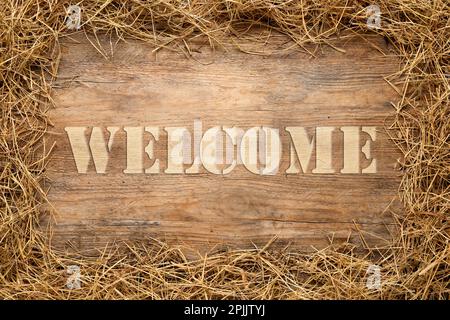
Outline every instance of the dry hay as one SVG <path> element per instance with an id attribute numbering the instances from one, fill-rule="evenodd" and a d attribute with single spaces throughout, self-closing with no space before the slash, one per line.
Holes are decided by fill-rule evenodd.
<path id="1" fill-rule="evenodd" d="M 382 29 L 368 30 L 366 23 L 367 15 L 364 8 L 373 3 L 364 1 L 310 0 L 297 1 L 265 0 L 183 0 L 81 1 L 85 33 L 106 33 L 135 38 L 163 47 L 173 44 L 186 45 L 191 38 L 201 34 L 206 35 L 215 47 L 226 37 L 244 37 L 249 26 L 263 27 L 286 34 L 300 47 L 306 44 L 323 45 L 347 31 L 359 35 L 378 33 L 389 41 L 402 61 L 402 70 L 388 78 L 399 93 L 399 101 L 394 104 L 391 129 L 395 129 L 392 137 L 405 156 L 401 164 L 403 177 L 399 191 L 406 212 L 393 214 L 399 226 L 391 244 L 382 250 L 367 249 L 365 256 L 358 255 L 351 244 L 330 247 L 311 254 L 271 250 L 270 246 L 253 250 L 234 250 L 212 253 L 193 261 L 186 259 L 181 250 L 156 241 L 127 244 L 119 253 L 116 247 L 105 248 L 96 259 L 70 255 L 50 249 L 48 235 L 38 230 L 40 207 L 46 202 L 45 170 L 48 151 L 43 148 L 43 137 L 50 124 L 46 114 L 52 106 L 49 78 L 56 76 L 59 57 L 58 38 L 68 33 L 63 25 L 69 1 L 31 0 L 0 0 L 0 101 L 1 111 L 0 144 L 0 297 L 7 299 L 123 298 L 278 299 L 448 299 L 450 291 L 450 243 L 449 239 L 450 175 L 450 109 L 449 105 L 450 5 L 447 0 L 376 0 L 382 11 Z M 368 290 L 365 285 L 366 270 L 374 261 L 382 268 L 382 290 Z M 66 287 L 67 265 L 81 265 L 82 288 L 70 290 Z"/>

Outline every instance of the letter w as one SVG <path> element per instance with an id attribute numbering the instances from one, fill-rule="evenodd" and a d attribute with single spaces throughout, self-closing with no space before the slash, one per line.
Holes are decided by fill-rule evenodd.
<path id="1" fill-rule="evenodd" d="M 97 173 L 105 173 L 106 168 L 109 158 L 109 154 L 115 135 L 119 128 L 120 127 L 108 127 L 107 130 L 110 133 L 108 142 L 105 142 L 105 138 L 102 129 L 98 127 L 93 127 L 92 130 L 89 143 L 87 142 L 85 133 L 88 127 L 66 127 L 65 130 L 67 133 L 71 146 L 78 173 L 86 173 L 88 168 L 89 163 L 92 157 Z"/>

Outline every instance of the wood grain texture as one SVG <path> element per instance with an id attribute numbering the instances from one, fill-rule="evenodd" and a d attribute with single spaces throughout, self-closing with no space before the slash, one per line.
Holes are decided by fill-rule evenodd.
<path id="1" fill-rule="evenodd" d="M 389 226 L 393 223 L 385 211 L 390 202 L 397 206 L 396 196 L 400 175 L 393 169 L 399 154 L 385 134 L 383 127 L 386 118 L 392 111 L 390 104 L 397 97 L 382 77 L 396 71 L 397 63 L 394 57 L 382 54 L 373 47 L 389 52 L 381 38 L 371 38 L 369 43 L 361 39 L 343 40 L 336 44 L 347 52 L 342 53 L 327 47 L 317 53 L 317 59 L 292 49 L 270 55 L 248 55 L 231 47 L 213 52 L 202 42 L 191 45 L 192 58 L 188 60 L 182 53 L 165 50 L 154 52 L 151 46 L 132 41 L 116 45 L 114 57 L 108 61 L 102 57 L 83 36 L 62 40 L 63 55 L 53 95 L 58 108 L 50 112 L 54 127 L 48 137 L 49 143 L 57 142 L 48 173 L 51 183 L 49 198 L 57 213 L 52 244 L 62 247 L 70 242 L 80 249 L 90 249 L 114 240 L 156 237 L 174 243 L 185 244 L 204 251 L 219 243 L 245 248 L 255 243 L 261 245 L 277 235 L 281 244 L 291 243 L 296 249 L 311 250 L 311 246 L 322 247 L 332 238 L 338 242 L 350 238 L 359 241 L 355 229 L 363 230 L 368 244 L 376 245 L 389 238 Z M 203 170 L 198 174 L 172 175 L 161 173 L 167 164 L 167 137 L 162 127 L 186 127 L 192 131 L 195 118 L 202 121 L 204 130 L 217 125 L 242 127 L 267 126 L 280 129 L 283 151 L 280 172 L 272 176 L 254 175 L 240 165 L 227 175 L 214 175 Z M 372 154 L 377 160 L 377 172 L 373 174 L 312 174 L 310 167 L 305 174 L 288 175 L 290 139 L 284 128 L 291 126 L 315 127 L 320 126 L 377 126 L 377 140 L 373 143 Z M 91 162 L 87 174 L 78 174 L 64 127 L 76 126 L 160 126 L 160 139 L 155 145 L 155 156 L 160 160 L 161 174 L 123 174 L 126 165 L 126 134 L 122 129 L 116 134 L 106 174 L 96 174 Z M 338 173 L 343 166 L 342 131 L 333 133 L 333 165 Z M 275 35 L 264 48 L 268 51 L 284 46 L 287 39 Z M 106 49 L 110 44 L 105 37 L 100 41 Z M 145 159 L 146 167 L 152 166 L 153 160 Z M 253 48 L 249 42 L 245 48 Z"/>

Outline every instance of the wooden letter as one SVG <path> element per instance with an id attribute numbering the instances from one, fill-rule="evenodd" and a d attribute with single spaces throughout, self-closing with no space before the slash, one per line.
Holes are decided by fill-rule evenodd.
<path id="1" fill-rule="evenodd" d="M 151 174 L 155 174 L 159 173 L 159 159 L 155 159 L 154 164 L 149 168 L 145 169 L 145 173 Z M 159 128 L 157 127 L 145 127 L 145 131 L 150 133 L 157 142 L 159 139 Z M 151 160 L 154 156 L 153 151 L 153 140 L 150 140 L 144 151 L 148 154 L 148 155 Z"/>
<path id="2" fill-rule="evenodd" d="M 310 140 L 307 132 L 304 127 L 286 127 L 286 131 L 290 133 L 292 144 L 291 142 L 290 149 L 290 165 L 286 172 L 288 174 L 296 174 L 300 172 L 306 173 L 309 165 L 314 147 L 314 136 Z M 298 159 L 300 163 L 300 168 L 297 167 L 296 163 L 296 159 Z"/>
<path id="3" fill-rule="evenodd" d="M 186 173 L 189 174 L 195 174 L 200 172 L 201 163 L 200 154 L 200 146 L 202 138 L 202 123 L 199 119 L 195 119 L 194 122 L 193 146 L 194 150 L 194 158 L 192 166 L 190 168 L 186 169 Z"/>
<path id="4" fill-rule="evenodd" d="M 259 171 L 257 166 L 258 138 L 259 127 L 253 127 L 246 131 L 242 138 L 242 142 L 240 148 L 240 155 L 243 163 L 246 168 L 252 173 L 259 174 Z"/>
<path id="5" fill-rule="evenodd" d="M 127 167 L 123 172 L 127 174 L 143 173 L 143 127 L 124 127 L 124 131 L 126 132 L 127 140 Z"/>
<path id="6" fill-rule="evenodd" d="M 119 128 L 120 127 L 108 127 L 107 129 L 110 134 L 108 142 L 106 144 L 102 130 L 98 127 L 93 127 L 92 130 L 89 145 L 86 140 L 85 132 L 89 127 L 67 127 L 63 130 L 66 130 L 71 146 L 78 173 L 86 173 L 91 157 L 91 153 L 95 168 L 97 173 L 105 173 L 109 158 L 109 154 L 114 137 Z"/>
<path id="7" fill-rule="evenodd" d="M 237 164 L 242 164 L 240 153 L 240 147 L 243 136 L 245 132 L 243 129 L 235 127 L 224 127 L 223 130 L 225 131 L 228 138 L 226 140 L 226 164 L 230 164 L 230 166 L 224 169 L 222 174 L 228 174 L 234 169 Z M 237 156 L 236 154 L 237 159 L 235 159 L 234 154 L 234 147 L 237 146 Z"/>
<path id="8" fill-rule="evenodd" d="M 205 169 L 210 172 L 214 174 L 222 174 L 221 170 L 218 164 L 222 164 L 223 160 L 223 136 L 221 127 L 217 126 L 207 130 L 204 134 L 200 146 L 200 154 L 202 163 Z"/>
<path id="9" fill-rule="evenodd" d="M 312 173 L 318 173 L 322 174 L 331 173 L 335 173 L 335 171 L 332 167 L 332 133 L 335 128 L 333 127 L 316 127 L 316 168 L 312 170 Z"/>
<path id="10" fill-rule="evenodd" d="M 360 128 L 355 126 L 347 127 L 340 127 L 344 134 L 344 141 L 343 145 L 344 151 L 344 167 L 340 172 L 345 174 L 349 174 L 360 173 Z"/>
<path id="11" fill-rule="evenodd" d="M 276 129 L 267 127 L 263 127 L 260 131 L 260 137 L 264 134 L 264 153 L 260 149 L 260 154 L 264 160 L 263 161 L 265 166 L 263 170 L 260 170 L 262 175 L 276 175 L 278 172 L 281 159 L 281 142 L 279 133 L 279 129 Z"/>
<path id="12" fill-rule="evenodd" d="M 362 173 L 376 173 L 377 169 L 376 165 L 377 165 L 376 159 L 372 158 L 371 155 L 371 150 L 370 146 L 371 146 L 370 140 L 367 140 L 362 148 L 362 151 L 368 160 L 371 160 L 371 162 L 367 167 L 362 169 Z M 362 131 L 368 133 L 372 141 L 375 142 L 376 140 L 376 127 L 372 127 L 364 126 L 363 128 L 362 126 Z"/>
<path id="13" fill-rule="evenodd" d="M 144 131 L 151 133 L 157 142 L 159 137 L 158 127 L 145 127 L 145 129 L 142 127 L 124 127 L 124 129 L 127 133 L 127 168 L 123 172 L 127 174 L 144 173 L 144 151 L 151 158 L 153 158 L 153 142 L 152 140 L 144 147 L 143 143 Z M 151 168 L 145 169 L 145 173 L 159 173 L 159 161 L 157 158 L 155 162 Z"/>
<path id="14" fill-rule="evenodd" d="M 188 136 L 190 138 L 189 132 L 186 128 L 176 127 L 166 127 L 165 130 L 168 134 L 168 138 L 167 152 L 168 156 L 167 161 L 167 167 L 164 172 L 168 174 L 182 174 L 184 171 L 184 160 L 187 150 L 187 144 L 190 150 L 190 141 L 186 141 Z"/>

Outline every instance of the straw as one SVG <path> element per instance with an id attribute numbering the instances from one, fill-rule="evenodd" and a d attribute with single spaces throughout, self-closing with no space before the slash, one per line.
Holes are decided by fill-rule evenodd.
<path id="1" fill-rule="evenodd" d="M 309 45 L 331 45 L 342 51 L 333 40 L 349 35 L 379 34 L 393 47 L 402 64 L 399 71 L 385 78 L 399 93 L 386 127 L 392 139 L 404 155 L 399 164 L 402 176 L 399 194 L 405 208 L 404 212 L 391 212 L 397 224 L 392 241 L 383 248 L 360 248 L 350 243 L 335 245 L 310 253 L 297 252 L 289 248 L 282 250 L 268 246 L 251 250 L 212 251 L 195 259 L 185 257 L 182 249 L 154 240 L 122 243 L 100 248 L 96 257 L 55 250 L 50 243 L 51 227 L 48 231 L 38 224 L 45 212 L 49 182 L 45 180 L 50 148 L 44 144 L 45 133 L 51 126 L 47 111 L 54 106 L 51 97 L 51 83 L 56 77 L 60 55 L 58 39 L 70 34 L 64 24 L 69 1 L 36 0 L 3 0 L 0 7 L 0 297 L 4 299 L 333 299 L 448 299 L 450 295 L 450 239 L 449 234 L 450 182 L 450 58 L 450 5 L 448 1 L 376 0 L 381 12 L 381 28 L 367 28 L 367 1 L 305 0 L 301 1 L 261 0 L 235 0 L 79 1 L 83 17 L 82 32 L 86 32 L 94 45 L 107 57 L 109 52 L 97 43 L 95 34 L 105 33 L 120 39 L 133 38 L 153 44 L 158 49 L 184 50 L 189 57 L 189 41 L 198 36 L 207 37 L 214 48 L 231 39 L 240 47 L 240 40 L 246 38 L 263 44 L 266 39 L 252 35 L 252 26 L 285 34 L 293 44 L 315 56 Z M 381 269 L 381 288 L 367 288 L 368 271 L 374 263 Z M 79 266 L 81 286 L 68 288 L 68 266 Z"/>

